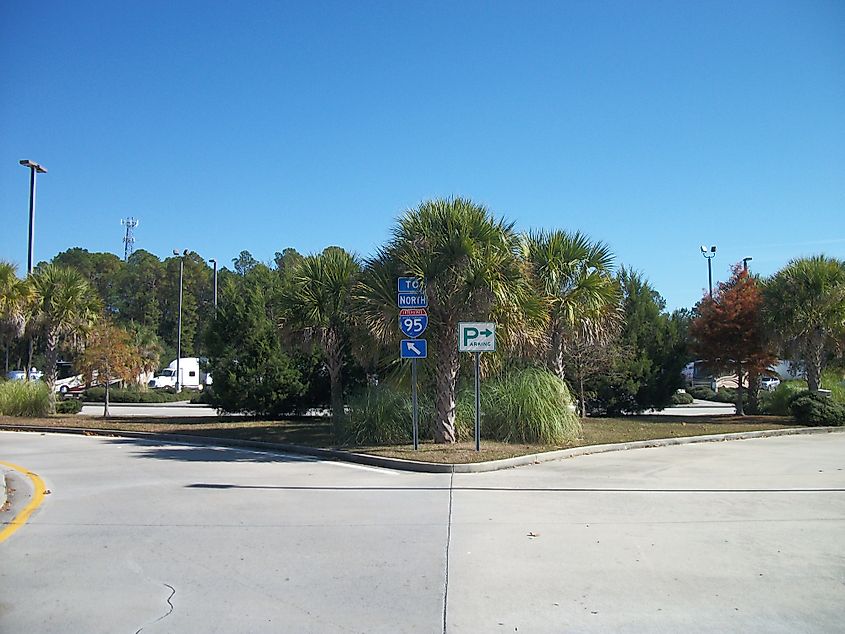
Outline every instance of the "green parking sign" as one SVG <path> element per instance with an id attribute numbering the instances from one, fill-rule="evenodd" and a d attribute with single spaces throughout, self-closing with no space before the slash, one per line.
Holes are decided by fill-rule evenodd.
<path id="1" fill-rule="evenodd" d="M 459 351 L 464 352 L 490 352 L 495 351 L 495 324 L 490 322 L 460 322 L 458 326 L 458 335 Z"/>

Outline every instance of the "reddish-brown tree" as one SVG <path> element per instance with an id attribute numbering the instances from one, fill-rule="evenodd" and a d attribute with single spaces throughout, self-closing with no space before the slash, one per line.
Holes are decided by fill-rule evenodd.
<path id="1" fill-rule="evenodd" d="M 739 264 L 733 266 L 731 279 L 720 284 L 712 299 L 706 296 L 699 305 L 698 315 L 691 324 L 690 331 L 693 352 L 713 371 L 728 370 L 736 374 L 738 383 L 737 396 L 737 414 L 744 415 L 743 398 L 743 377 L 746 373 L 751 377 L 760 376 L 775 360 L 763 327 L 762 316 L 763 298 L 759 283 Z"/>
<path id="2" fill-rule="evenodd" d="M 141 370 L 140 352 L 132 343 L 130 335 L 123 329 L 106 320 L 101 320 L 88 335 L 85 349 L 77 364 L 80 370 L 86 377 L 89 384 L 96 380 L 105 386 L 104 418 L 109 416 L 109 394 L 111 382 L 115 379 L 129 381 L 137 378 Z"/>

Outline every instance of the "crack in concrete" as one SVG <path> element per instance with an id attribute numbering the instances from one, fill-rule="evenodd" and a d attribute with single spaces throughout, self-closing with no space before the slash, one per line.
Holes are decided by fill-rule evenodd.
<path id="1" fill-rule="evenodd" d="M 165 582 L 163 585 L 171 590 L 171 594 L 167 597 L 166 601 L 170 609 L 163 615 L 151 623 L 147 625 L 143 626 L 136 631 L 135 634 L 139 634 L 143 629 L 149 625 L 153 625 L 161 621 L 171 614 L 174 610 L 174 606 L 171 600 L 175 594 L 175 588 Z"/>
<path id="2" fill-rule="evenodd" d="M 446 545 L 445 554 L 445 575 L 444 588 L 443 611 L 443 634 L 447 634 L 447 610 L 448 594 L 449 572 L 449 554 L 451 538 L 452 513 L 454 472 L 450 476 L 449 497 L 449 504 Z"/>

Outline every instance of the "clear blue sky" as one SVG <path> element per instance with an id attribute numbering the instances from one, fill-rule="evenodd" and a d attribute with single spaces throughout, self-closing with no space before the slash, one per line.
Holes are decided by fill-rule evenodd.
<path id="1" fill-rule="evenodd" d="M 36 261 L 73 246 L 122 253 L 120 217 L 140 217 L 136 245 L 163 256 L 179 246 L 228 263 L 243 248 L 265 262 L 287 245 L 309 253 L 335 243 L 366 256 L 387 238 L 396 215 L 426 198 L 459 194 L 483 203 L 519 227 L 579 229 L 610 244 L 621 262 L 643 271 L 673 307 L 693 305 L 706 285 L 706 266 L 697 245 L 718 244 L 714 277 L 725 279 L 729 264 L 751 255 L 753 269 L 769 275 L 793 257 L 820 252 L 845 258 L 845 2 L 790 2 L 158 2 L 3 2 L 0 16 L 0 257 L 26 265 L 28 177 L 18 160 L 29 157 L 50 169 L 39 181 L 36 238 Z"/>

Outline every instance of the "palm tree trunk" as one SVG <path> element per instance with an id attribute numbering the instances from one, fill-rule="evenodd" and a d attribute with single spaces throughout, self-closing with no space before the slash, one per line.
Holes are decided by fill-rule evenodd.
<path id="1" fill-rule="evenodd" d="M 343 400 L 343 389 L 341 375 L 343 360 L 339 334 L 330 329 L 326 334 L 325 341 L 325 350 L 330 381 L 331 403 L 333 429 L 336 441 L 341 441 L 343 423 L 345 415 Z"/>
<path id="2" fill-rule="evenodd" d="M 436 396 L 435 405 L 436 417 L 434 430 L 436 443 L 456 443 L 455 423 L 456 405 L 456 390 L 457 378 L 460 362 L 457 347 L 451 337 L 444 337 L 439 347 L 436 363 Z M 452 332 L 448 328 L 446 332 Z"/>
<path id="3" fill-rule="evenodd" d="M 550 371 L 562 380 L 565 380 L 563 349 L 563 336 L 559 329 L 553 326 L 550 339 L 550 346 L 547 363 L 547 366 Z"/>
<path id="4" fill-rule="evenodd" d="M 47 365 L 45 373 L 46 383 L 48 389 L 49 399 L 49 412 L 53 415 L 56 411 L 56 402 L 54 388 L 57 378 L 57 368 L 58 346 L 59 339 L 58 334 L 53 328 L 48 330 L 45 344 L 46 346 L 46 361 Z"/>
<path id="5" fill-rule="evenodd" d="M 812 337 L 806 361 L 806 370 L 808 387 L 811 392 L 818 392 L 821 386 L 821 377 L 823 353 L 824 348 L 823 344 L 822 337 L 816 336 Z"/>

